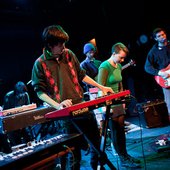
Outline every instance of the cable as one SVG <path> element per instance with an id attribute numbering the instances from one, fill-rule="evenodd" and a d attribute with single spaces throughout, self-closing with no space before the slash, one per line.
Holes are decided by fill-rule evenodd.
<path id="1" fill-rule="evenodd" d="M 141 120 L 141 116 L 140 115 L 142 115 L 144 112 L 144 110 L 142 106 L 137 104 L 136 106 L 137 108 L 137 112 L 139 115 L 138 117 L 140 130 L 140 136 L 141 142 L 142 152 L 144 163 L 144 169 L 146 170 L 147 169 L 146 166 L 146 162 L 144 150 L 143 139 L 142 126 Z"/>
<path id="2" fill-rule="evenodd" d="M 63 147 L 68 149 L 68 152 L 70 152 L 72 156 L 73 160 L 72 159 L 73 163 L 70 165 L 68 165 L 74 169 L 75 159 L 74 154 L 72 150 L 69 146 L 65 145 L 63 145 Z"/>
<path id="3" fill-rule="evenodd" d="M 140 115 L 142 115 L 144 112 L 144 110 L 142 106 L 140 105 L 142 104 L 136 104 L 136 110 L 138 114 L 138 117 L 137 115 L 138 119 L 140 132 L 140 140 L 142 149 L 142 153 L 144 162 L 144 169 L 146 170 L 146 162 L 144 150 L 143 139 L 142 129 L 142 125 L 141 121 L 142 123 Z M 130 97 L 136 100 L 137 103 L 137 99 L 132 95 L 130 95 Z"/>

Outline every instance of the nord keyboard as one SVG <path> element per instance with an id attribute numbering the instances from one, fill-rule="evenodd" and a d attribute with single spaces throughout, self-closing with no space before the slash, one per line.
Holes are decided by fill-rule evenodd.
<path id="1" fill-rule="evenodd" d="M 48 121 L 45 117 L 44 117 L 46 113 L 56 110 L 56 109 L 52 107 L 47 107 L 43 106 L 35 109 L 25 111 L 13 114 L 8 114 L 5 116 L 0 116 L 0 133 L 4 134 L 8 132 L 24 128 L 26 127 L 35 125 L 40 123 L 44 123 Z"/>
<path id="2" fill-rule="evenodd" d="M 30 170 L 34 169 L 43 168 L 43 166 L 47 168 L 48 163 L 52 160 L 53 160 L 53 164 L 57 157 L 60 157 L 60 154 L 63 150 L 63 154 L 65 154 L 72 151 L 70 149 L 80 145 L 82 138 L 82 134 L 62 134 L 53 137 L 46 140 L 40 141 L 34 141 L 29 143 L 27 147 L 17 150 L 9 154 L 4 155 L 0 155 L 0 169 L 3 170 Z"/>
<path id="3" fill-rule="evenodd" d="M 64 118 L 69 117 L 80 116 L 89 111 L 89 110 L 93 110 L 103 106 L 106 105 L 119 104 L 125 102 L 125 101 L 130 99 L 130 91 L 128 90 L 126 90 L 121 92 L 108 95 L 109 96 L 105 96 L 92 100 L 88 101 L 73 105 L 74 106 L 67 107 L 60 110 L 56 110 L 48 113 L 44 116 L 49 119 L 54 118 Z"/>

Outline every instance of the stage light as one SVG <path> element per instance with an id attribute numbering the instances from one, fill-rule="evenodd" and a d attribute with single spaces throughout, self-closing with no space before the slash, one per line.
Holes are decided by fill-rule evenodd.
<path id="1" fill-rule="evenodd" d="M 141 44 L 144 44 L 148 42 L 148 37 L 144 34 L 139 37 L 139 42 L 140 40 Z"/>
<path id="2" fill-rule="evenodd" d="M 96 47 L 96 39 L 94 38 L 89 41 L 91 43 Z"/>

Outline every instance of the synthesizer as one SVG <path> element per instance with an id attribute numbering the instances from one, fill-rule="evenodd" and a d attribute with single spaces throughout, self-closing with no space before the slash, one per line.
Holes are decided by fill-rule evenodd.
<path id="1" fill-rule="evenodd" d="M 4 113 L 8 113 L 3 116 L 0 116 L 0 133 L 4 134 L 9 132 L 38 124 L 43 123 L 50 121 L 51 118 L 64 118 L 72 116 L 77 116 L 82 115 L 90 110 L 93 110 L 104 105 L 119 103 L 123 101 L 124 99 L 128 99 L 130 95 L 130 91 L 126 89 L 126 91 L 121 92 L 102 97 L 92 100 L 85 102 L 80 103 L 60 110 L 56 110 L 55 108 L 47 106 L 43 106 L 33 109 L 15 113 L 10 114 L 9 115 L 10 111 Z"/>
<path id="2" fill-rule="evenodd" d="M 96 109 L 100 107 L 110 105 L 124 103 L 125 101 L 130 99 L 130 91 L 128 90 L 123 91 L 118 93 L 115 93 L 105 96 L 95 99 L 88 101 L 83 102 L 78 104 L 76 104 L 72 106 L 64 108 L 60 110 L 56 110 L 48 113 L 44 116 L 48 119 L 57 118 L 64 118 L 68 117 L 82 116 L 83 114 L 88 112 L 88 111 Z"/>
<path id="3" fill-rule="evenodd" d="M 13 114 L 8 114 L 5 116 L 0 116 L 0 133 L 3 134 L 8 133 L 8 132 L 24 128 L 30 126 L 32 126 L 38 124 L 44 123 L 48 121 L 50 121 L 45 118 L 45 114 L 52 111 L 56 110 L 55 108 L 47 106 L 42 106 L 35 109 L 28 110 L 21 112 L 20 112 Z"/>
<path id="4" fill-rule="evenodd" d="M 63 154 L 65 154 L 69 152 L 71 152 L 71 148 L 74 149 L 74 147 L 80 145 L 80 141 L 82 140 L 82 134 L 74 133 L 76 134 L 65 134 L 57 135 L 45 140 L 41 141 L 33 141 L 28 143 L 26 147 L 22 148 L 19 149 L 9 154 L 1 155 L 0 156 L 0 169 L 3 170 L 30 170 L 34 169 L 43 168 L 43 166 L 47 168 L 48 162 L 53 159 L 54 162 L 57 157 L 60 157 L 60 154 L 63 150 Z"/>
<path id="5" fill-rule="evenodd" d="M 33 104 L 25 105 L 18 107 L 9 109 L 3 110 L 0 112 L 0 116 L 5 116 L 18 113 L 23 112 L 29 110 L 31 110 L 37 108 L 37 106 L 34 102 Z"/>

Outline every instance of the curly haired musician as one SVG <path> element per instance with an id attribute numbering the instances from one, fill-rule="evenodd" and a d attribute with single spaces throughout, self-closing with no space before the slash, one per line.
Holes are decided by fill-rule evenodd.
<path id="1" fill-rule="evenodd" d="M 119 43 L 114 44 L 112 47 L 111 53 L 111 57 L 103 62 L 101 64 L 99 68 L 98 80 L 99 84 L 105 85 L 110 87 L 114 90 L 113 91 L 117 93 L 123 91 L 122 79 L 121 70 L 122 72 L 122 67 L 120 63 L 122 63 L 129 52 L 128 48 L 123 44 L 119 42 Z M 126 140 L 125 136 L 124 125 L 125 113 L 124 104 L 117 104 L 119 105 L 114 105 L 111 107 L 112 115 L 109 119 L 108 124 L 108 126 L 111 132 L 111 139 L 113 143 L 115 150 L 119 156 L 120 157 L 121 165 L 123 166 L 132 168 L 139 167 L 139 160 L 130 156 L 127 152 L 126 147 Z M 104 114 L 104 118 L 105 120 L 105 116 Z"/>
<path id="2" fill-rule="evenodd" d="M 153 31 L 153 37 L 156 42 L 152 47 L 148 53 L 144 67 L 146 72 L 150 74 L 155 76 L 155 80 L 161 84 L 164 96 L 164 99 L 166 103 L 168 109 L 169 117 L 169 121 L 170 119 L 170 83 L 166 84 L 166 82 L 164 85 L 160 82 L 164 82 L 164 80 L 166 80 L 170 81 L 170 72 L 166 72 L 170 69 L 170 43 L 168 42 L 167 35 L 166 31 L 162 28 L 155 28 Z"/>
<path id="3" fill-rule="evenodd" d="M 83 90 L 79 83 L 82 81 L 89 84 L 99 88 L 105 93 L 109 92 L 113 93 L 113 91 L 110 87 L 106 87 L 99 84 L 85 74 L 85 70 L 81 69 L 80 64 L 75 54 L 71 50 L 66 48 L 65 44 L 69 39 L 68 35 L 60 25 L 52 25 L 45 28 L 42 35 L 43 40 L 44 44 L 43 54 L 35 61 L 32 72 L 32 84 L 39 98 L 43 101 L 47 103 L 51 106 L 57 109 L 61 109 L 64 107 L 68 107 L 75 104 L 82 102 L 84 100 L 83 95 Z M 93 114 L 89 114 L 88 116 L 81 119 L 75 119 L 72 121 L 76 122 L 85 135 L 89 138 L 93 145 L 99 148 L 100 144 L 100 136 L 95 117 Z M 70 167 L 67 169 L 74 169 L 79 170 L 80 166 L 81 154 L 80 149 L 77 148 L 73 151 L 74 155 L 69 155 L 75 158 L 73 160 L 75 164 L 70 164 Z M 75 133 L 76 131 L 70 120 L 62 120 L 64 130 L 66 130 L 65 133 Z M 92 146 L 91 149 L 91 167 L 95 170 L 97 169 L 98 161 L 98 155 Z M 61 166 L 64 167 L 64 165 Z"/>

